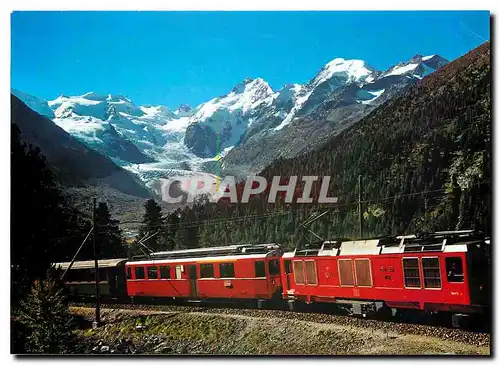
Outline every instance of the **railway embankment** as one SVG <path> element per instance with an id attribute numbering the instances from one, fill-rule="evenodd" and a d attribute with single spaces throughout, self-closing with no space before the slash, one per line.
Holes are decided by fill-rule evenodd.
<path id="1" fill-rule="evenodd" d="M 94 309 L 87 307 L 71 307 L 72 313 L 80 319 L 82 324 L 78 332 L 81 353 L 108 354 L 150 354 L 181 355 L 191 354 L 224 355 L 490 355 L 489 333 L 474 333 L 453 329 L 365 320 L 357 318 L 306 313 L 294 313 L 279 311 L 261 311 L 224 309 L 214 310 L 203 308 L 177 309 L 173 306 L 156 309 L 102 309 L 102 325 L 96 329 L 90 327 Z"/>

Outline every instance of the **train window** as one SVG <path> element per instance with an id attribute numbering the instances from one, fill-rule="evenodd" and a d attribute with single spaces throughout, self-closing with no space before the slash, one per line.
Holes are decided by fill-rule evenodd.
<path id="1" fill-rule="evenodd" d="M 201 264 L 200 267 L 200 278 L 214 278 L 214 271 L 213 264 Z"/>
<path id="2" fill-rule="evenodd" d="M 131 267 L 127 267 L 126 274 L 127 274 L 127 278 L 128 280 L 132 279 L 132 271 Z"/>
<path id="3" fill-rule="evenodd" d="M 233 278 L 235 277 L 234 264 L 232 263 L 221 263 L 219 264 L 220 276 L 222 278 Z"/>
<path id="4" fill-rule="evenodd" d="M 170 279 L 171 277 L 170 267 L 168 266 L 160 266 L 160 277 L 163 279 Z"/>
<path id="5" fill-rule="evenodd" d="M 71 270 L 67 273 L 69 274 L 73 271 L 73 275 L 69 277 L 68 276 L 68 281 L 86 282 L 95 280 L 94 279 L 94 277 L 90 271 L 90 269 L 86 269 L 82 270 Z"/>
<path id="6" fill-rule="evenodd" d="M 107 276 L 106 269 L 104 268 L 99 268 L 98 271 L 99 275 L 98 280 L 101 281 L 105 281 L 107 280 Z M 90 269 L 88 269 L 88 281 L 95 282 L 95 272 L 96 272 L 94 268 Z"/>
<path id="7" fill-rule="evenodd" d="M 290 274 L 291 272 L 291 264 L 290 260 L 285 260 L 284 263 L 284 269 L 286 274 Z"/>
<path id="8" fill-rule="evenodd" d="M 340 283 L 341 286 L 354 286 L 354 276 L 352 264 L 352 260 L 350 259 L 339 259 L 338 262 L 339 275 Z"/>
<path id="9" fill-rule="evenodd" d="M 423 257 L 422 260 L 422 264 L 424 280 L 424 288 L 441 288 L 441 281 L 440 268 L 439 259 L 436 257 Z"/>
<path id="10" fill-rule="evenodd" d="M 135 267 L 135 278 L 138 279 L 145 279 L 145 272 L 144 267 Z"/>
<path id="11" fill-rule="evenodd" d="M 303 266 L 303 261 L 293 261 L 293 267 L 295 282 L 297 284 L 303 284 L 305 283 L 304 279 Z"/>
<path id="12" fill-rule="evenodd" d="M 371 287 L 372 285 L 372 281 L 370 261 L 369 259 L 356 259 L 355 261 L 356 277 L 356 282 L 358 286 Z"/>
<path id="13" fill-rule="evenodd" d="M 306 277 L 306 283 L 309 285 L 315 285 L 317 284 L 317 280 L 316 265 L 315 261 L 305 261 Z"/>
<path id="14" fill-rule="evenodd" d="M 104 268 L 100 268 L 99 271 L 99 280 L 102 281 L 107 281 L 108 279 L 108 277 L 109 269 Z"/>
<path id="15" fill-rule="evenodd" d="M 158 279 L 158 275 L 157 268 L 156 266 L 149 266 L 147 270 L 148 279 Z"/>
<path id="16" fill-rule="evenodd" d="M 78 277 L 75 272 L 75 270 L 69 270 L 66 274 L 64 278 L 66 282 L 80 281 L 78 279 Z"/>
<path id="17" fill-rule="evenodd" d="M 176 268 L 176 279 L 180 279 L 182 278 L 183 266 L 181 265 L 177 265 Z"/>
<path id="18" fill-rule="evenodd" d="M 404 275 L 405 287 L 411 287 L 420 288 L 421 286 L 419 269 L 418 258 L 403 258 L 403 267 Z"/>
<path id="19" fill-rule="evenodd" d="M 448 282 L 463 282 L 464 280 L 464 276 L 462 260 L 460 257 L 448 257 L 445 259 L 446 265 L 446 269 Z"/>
<path id="20" fill-rule="evenodd" d="M 264 261 L 255 261 L 254 266 L 255 264 L 255 277 L 266 277 L 265 269 L 265 265 Z"/>
<path id="21" fill-rule="evenodd" d="M 268 267 L 270 275 L 276 275 L 280 273 L 279 262 L 278 260 L 274 259 L 275 260 L 270 260 L 268 263 Z"/>

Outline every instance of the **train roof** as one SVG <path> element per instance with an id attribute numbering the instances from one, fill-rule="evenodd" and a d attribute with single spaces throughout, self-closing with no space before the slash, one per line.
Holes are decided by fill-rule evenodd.
<path id="1" fill-rule="evenodd" d="M 249 244 L 222 246 L 180 250 L 155 252 L 150 254 L 148 260 L 185 259 L 194 259 L 212 257 L 229 256 L 252 255 L 262 254 L 266 255 L 273 252 L 281 250 L 281 246 L 275 243 L 267 243 L 263 244 L 259 244 L 253 245 Z M 144 261 L 143 257 L 139 259 L 134 258 L 132 261 Z"/>
<path id="2" fill-rule="evenodd" d="M 210 256 L 200 257 L 194 257 L 172 258 L 156 258 L 145 259 L 137 261 L 130 261 L 126 263 L 127 266 L 131 265 L 158 264 L 186 264 L 191 262 L 204 263 L 232 262 L 244 259 L 264 259 L 267 257 L 277 256 L 281 256 L 281 251 L 271 251 L 267 253 L 255 254 L 231 255 Z"/>
<path id="3" fill-rule="evenodd" d="M 125 258 L 119 258 L 117 259 L 110 259 L 98 260 L 98 267 L 101 268 L 111 267 L 115 267 L 129 260 Z M 89 260 L 87 261 L 75 261 L 71 267 L 71 270 L 82 269 L 93 269 L 95 266 L 95 260 Z M 60 268 L 66 270 L 72 262 L 63 262 L 61 263 L 55 263 L 53 264 L 55 268 Z"/>
<path id="4" fill-rule="evenodd" d="M 333 256 L 356 255 L 366 254 L 370 255 L 396 253 L 417 252 L 465 252 L 468 250 L 467 246 L 471 244 L 486 244 L 487 242 L 482 232 L 467 230 L 461 231 L 443 231 L 394 237 L 381 237 L 362 240 L 334 240 L 317 242 L 306 247 L 290 252 L 285 253 L 282 257 L 309 256 Z"/>

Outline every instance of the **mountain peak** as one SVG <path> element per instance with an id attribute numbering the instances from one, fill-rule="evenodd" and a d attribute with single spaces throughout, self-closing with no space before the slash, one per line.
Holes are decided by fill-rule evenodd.
<path id="1" fill-rule="evenodd" d="M 107 98 L 106 96 L 106 101 L 111 102 L 125 102 L 132 103 L 132 101 L 128 98 L 122 95 L 112 94 L 108 94 Z"/>
<path id="2" fill-rule="evenodd" d="M 237 94 L 242 93 L 248 89 L 248 88 L 252 88 L 251 89 L 263 86 L 266 88 L 272 89 L 269 86 L 266 81 L 259 77 L 255 78 L 255 79 L 247 77 L 246 78 L 237 84 L 232 90 L 232 92 Z"/>
<path id="3" fill-rule="evenodd" d="M 175 115 L 179 117 L 183 116 L 187 116 L 191 115 L 192 109 L 192 107 L 186 104 L 181 104 L 174 112 Z"/>
<path id="4" fill-rule="evenodd" d="M 186 104 L 180 104 L 178 108 L 177 109 L 177 110 L 184 111 L 188 111 L 192 110 L 192 107 Z"/>
<path id="5" fill-rule="evenodd" d="M 102 101 L 106 100 L 107 97 L 105 96 L 92 91 L 90 92 L 88 92 L 80 96 L 83 98 L 89 100 L 98 101 Z"/>
<path id="6" fill-rule="evenodd" d="M 423 56 L 419 54 L 417 54 L 408 61 L 406 62 L 401 62 L 385 71 L 381 77 L 394 76 L 405 76 L 416 77 L 418 80 L 428 75 L 434 71 L 440 68 L 450 62 L 437 54 L 427 56 Z"/>
<path id="7" fill-rule="evenodd" d="M 335 58 L 324 66 L 313 80 L 311 85 L 314 87 L 334 77 L 344 78 L 346 83 L 358 82 L 362 82 L 375 72 L 374 68 L 370 66 L 363 60 L 353 59 Z"/>

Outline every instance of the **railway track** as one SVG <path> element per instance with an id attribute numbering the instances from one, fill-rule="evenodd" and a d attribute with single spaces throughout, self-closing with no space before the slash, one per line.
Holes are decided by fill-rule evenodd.
<path id="1" fill-rule="evenodd" d="M 160 312 L 179 313 L 200 312 L 219 315 L 241 315 L 255 317 L 286 319 L 292 319 L 309 322 L 340 325 L 374 329 L 402 334 L 410 334 L 435 337 L 440 339 L 466 343 L 476 346 L 490 346 L 490 332 L 486 329 L 459 329 L 438 325 L 430 320 L 425 323 L 408 323 L 396 318 L 386 320 L 368 319 L 327 311 L 319 306 L 307 306 L 306 310 L 296 311 L 290 311 L 283 309 L 265 309 L 245 308 L 240 305 L 228 304 L 222 307 L 219 302 L 215 308 L 215 303 L 189 303 L 185 305 L 169 304 L 152 304 L 112 303 L 101 303 L 101 308 L 108 310 L 116 310 L 139 311 L 143 314 L 149 312 L 153 314 Z M 84 302 L 74 302 L 69 305 L 75 307 L 93 307 L 94 303 Z"/>

